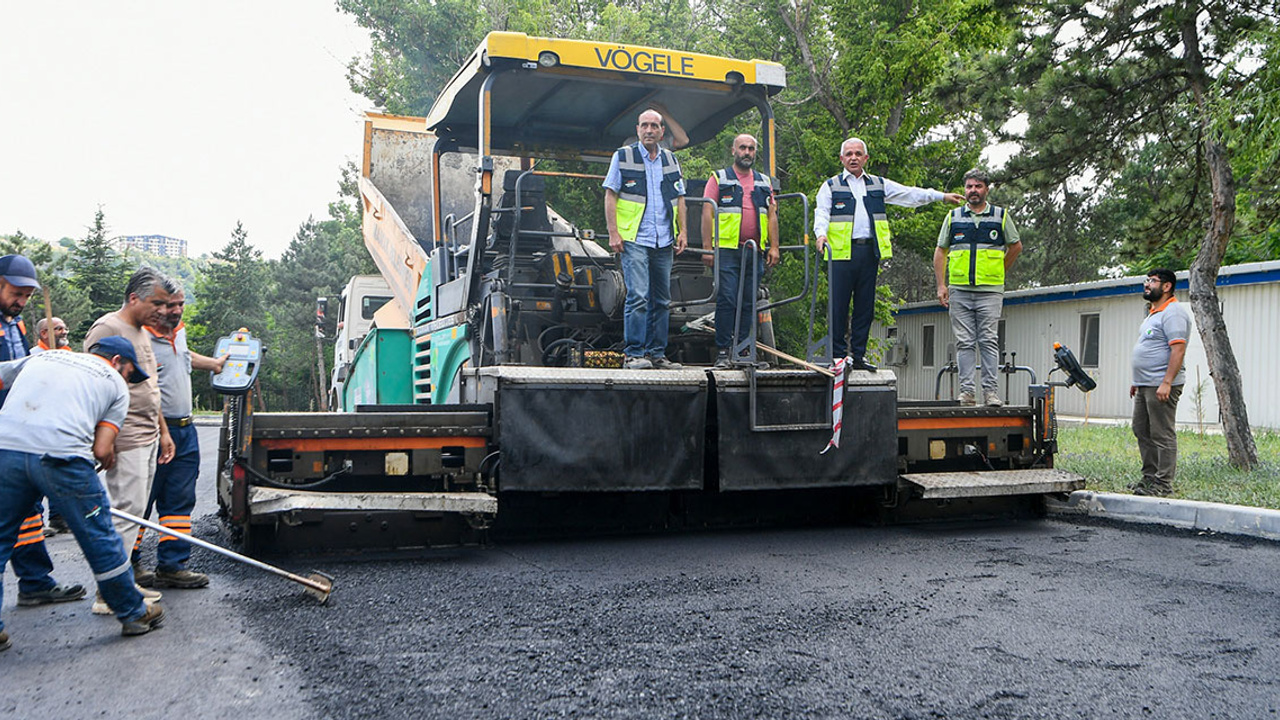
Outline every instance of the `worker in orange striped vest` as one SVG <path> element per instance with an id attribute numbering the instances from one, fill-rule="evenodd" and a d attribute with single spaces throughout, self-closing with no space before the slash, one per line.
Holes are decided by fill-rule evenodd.
<path id="1" fill-rule="evenodd" d="M 211 358 L 189 350 L 182 316 L 185 305 L 185 291 L 176 280 L 165 278 L 163 285 L 170 297 L 158 320 L 158 327 L 144 326 L 150 337 L 157 362 L 162 414 L 175 446 L 175 453 L 171 461 L 157 466 L 148 503 L 148 514 L 153 507 L 161 525 L 176 532 L 190 535 L 192 526 L 191 514 L 196 502 L 196 490 L 200 461 L 197 429 L 193 422 L 191 375 L 193 369 L 220 372 L 227 357 Z M 209 576 L 186 568 L 191 554 L 191 545 L 166 535 L 160 535 L 157 547 L 157 566 L 154 573 L 134 570 L 144 584 L 148 581 L 154 587 L 189 589 L 207 587 Z M 142 531 L 132 552 L 135 567 L 139 566 Z"/>
<path id="2" fill-rule="evenodd" d="M 36 326 L 38 345 L 31 349 L 31 354 L 36 355 L 51 349 L 64 350 L 70 350 L 69 341 L 69 331 L 66 324 L 61 318 L 52 317 L 53 329 L 53 344 L 50 343 L 50 335 L 48 319 L 43 318 L 38 321 Z"/>
<path id="3" fill-rule="evenodd" d="M 86 595 L 84 587 L 78 584 L 65 585 L 57 583 L 52 576 L 53 564 L 44 542 L 43 500 L 36 502 L 31 511 L 21 524 L 10 562 L 19 581 L 18 606 L 34 606 L 78 600 Z M 0 325 L 3 329 L 4 336 L 0 343 L 0 362 L 21 359 L 31 354 L 21 313 L 35 290 L 39 289 L 34 263 L 22 255 L 0 256 Z M 9 391 L 4 389 L 0 391 L 0 407 L 4 403 Z"/>

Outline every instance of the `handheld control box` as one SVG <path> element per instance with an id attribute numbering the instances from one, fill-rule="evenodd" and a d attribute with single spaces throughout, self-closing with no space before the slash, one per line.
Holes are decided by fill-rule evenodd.
<path id="1" fill-rule="evenodd" d="M 229 356 L 225 362 L 221 372 L 211 373 L 211 385 L 215 391 L 223 394 L 240 395 L 247 393 L 254 383 L 262 360 L 263 348 L 261 341 L 249 333 L 244 327 L 234 333 L 219 339 L 213 357 Z"/>

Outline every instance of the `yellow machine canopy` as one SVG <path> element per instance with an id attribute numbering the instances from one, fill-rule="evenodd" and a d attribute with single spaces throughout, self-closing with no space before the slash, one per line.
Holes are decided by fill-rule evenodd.
<path id="1" fill-rule="evenodd" d="M 655 103 L 663 107 L 685 128 L 692 145 L 711 139 L 733 118 L 754 108 L 760 110 L 763 121 L 772 118 L 767 99 L 785 87 L 785 70 L 780 64 L 759 60 L 747 61 L 632 45 L 531 37 L 518 33 L 494 32 L 487 37 L 446 86 L 429 113 L 426 124 L 441 140 L 460 148 L 480 148 L 483 154 L 531 156 L 606 156 L 634 136 L 638 114 Z"/>

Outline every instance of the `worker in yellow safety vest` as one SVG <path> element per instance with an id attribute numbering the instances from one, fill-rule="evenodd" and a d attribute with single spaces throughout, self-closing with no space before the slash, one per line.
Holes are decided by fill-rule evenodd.
<path id="1" fill-rule="evenodd" d="M 886 204 L 915 207 L 942 200 L 958 205 L 965 201 L 960 194 L 902 185 L 886 178 L 864 172 L 869 156 L 866 145 L 860 138 L 850 138 L 841 144 L 840 160 L 845 170 L 826 181 L 818 190 L 815 205 L 814 231 L 818 251 L 824 255 L 830 247 L 830 295 L 832 307 L 831 341 L 833 358 L 848 355 L 852 369 L 875 371 L 876 367 L 865 359 L 868 337 L 874 313 L 875 285 L 879 262 L 892 256 L 891 235 L 886 212 Z"/>
<path id="2" fill-rule="evenodd" d="M 639 142 L 615 150 L 603 185 L 605 192 L 604 210 L 612 250 L 620 255 L 626 289 L 624 312 L 625 367 L 629 369 L 678 369 L 683 366 L 665 357 L 669 326 L 670 276 L 674 253 L 680 254 L 687 246 L 685 187 L 680 167 L 673 154 L 659 145 L 664 133 L 664 120 L 657 111 L 651 109 L 640 113 L 636 130 Z"/>
<path id="3" fill-rule="evenodd" d="M 718 207 L 718 239 L 720 258 L 715 316 L 716 368 L 731 368 L 731 355 L 734 348 L 751 336 L 762 266 L 774 267 L 780 260 L 778 219 L 772 178 L 753 169 L 758 147 L 756 138 L 743 133 L 732 140 L 733 165 L 713 174 L 706 184 L 703 196 Z M 703 205 L 703 228 L 712 228 L 712 205 Z M 704 238 L 711 238 L 711 232 L 704 231 Z"/>
<path id="4" fill-rule="evenodd" d="M 984 405 L 1002 406 L 998 390 L 998 324 L 1001 313 L 1006 270 L 1012 266 L 1022 249 L 1018 230 L 1006 209 L 986 202 L 990 186 L 989 175 L 975 168 L 964 175 L 966 205 L 952 210 L 941 227 L 934 256 L 934 266 L 938 300 L 948 309 L 955 343 L 960 387 L 959 402 L 963 405 L 975 405 L 977 396 L 974 375 L 977 356 L 981 355 L 981 381 Z"/>

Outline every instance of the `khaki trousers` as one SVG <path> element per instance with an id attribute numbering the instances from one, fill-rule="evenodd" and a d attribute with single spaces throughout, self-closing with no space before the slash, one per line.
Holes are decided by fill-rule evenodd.
<path id="1" fill-rule="evenodd" d="M 1142 464 L 1142 484 L 1166 492 L 1171 490 L 1175 475 L 1177 454 L 1176 419 L 1177 404 L 1183 389 L 1182 385 L 1172 386 L 1168 402 L 1160 402 L 1156 396 L 1157 387 L 1151 386 L 1138 386 L 1134 398 L 1133 431 L 1138 443 Z"/>
<path id="2" fill-rule="evenodd" d="M 114 467 L 105 473 L 105 487 L 113 507 L 139 517 L 144 515 L 156 468 L 159 443 L 158 439 L 149 444 L 138 448 L 116 452 Z M 140 526 L 112 515 L 112 524 L 123 540 L 126 555 L 134 548 Z"/>

